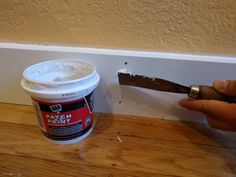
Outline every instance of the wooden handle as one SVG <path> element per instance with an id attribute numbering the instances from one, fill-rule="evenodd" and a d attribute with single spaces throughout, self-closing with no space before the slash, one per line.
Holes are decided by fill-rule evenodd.
<path id="1" fill-rule="evenodd" d="M 216 100 L 223 101 L 231 103 L 236 103 L 236 97 L 230 96 L 225 95 L 219 92 L 212 87 L 210 86 L 199 86 L 199 92 L 197 98 L 198 99 Z"/>

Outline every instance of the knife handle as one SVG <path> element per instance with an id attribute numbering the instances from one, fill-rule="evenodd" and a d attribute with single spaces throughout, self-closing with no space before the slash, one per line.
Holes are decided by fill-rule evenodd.
<path id="1" fill-rule="evenodd" d="M 230 103 L 236 103 L 236 98 L 235 96 L 231 96 L 225 95 L 219 92 L 212 87 L 210 86 L 191 86 L 190 88 L 189 97 L 192 98 L 197 99 L 214 100 L 224 101 Z"/>

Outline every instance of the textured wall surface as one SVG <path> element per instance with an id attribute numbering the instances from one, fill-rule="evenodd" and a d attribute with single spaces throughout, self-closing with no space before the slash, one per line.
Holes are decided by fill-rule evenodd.
<path id="1" fill-rule="evenodd" d="M 15 42 L 47 44 L 69 45 L 126 49 L 148 50 L 174 52 L 179 52 L 199 54 L 228 55 L 236 55 L 236 0 L 135 0 L 49 0 L 45 1 L 35 0 L 0 0 L 0 41 L 5 42 Z"/>

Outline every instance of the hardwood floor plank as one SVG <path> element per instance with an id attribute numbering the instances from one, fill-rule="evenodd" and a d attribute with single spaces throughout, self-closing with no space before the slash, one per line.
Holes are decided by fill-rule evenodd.
<path id="1" fill-rule="evenodd" d="M 117 176 L 122 177 L 135 177 L 139 176 L 162 177 L 170 177 L 172 176 L 163 175 L 155 173 L 145 173 L 137 171 L 124 170 L 118 169 L 113 165 L 109 167 L 104 166 L 100 166 L 100 167 L 95 164 L 85 164 L 87 165 L 77 163 L 77 164 L 60 161 L 52 160 L 48 160 L 23 156 L 17 156 L 5 154 L 0 154 L 0 177 L 7 177 L 11 176 L 16 177 L 51 177 L 55 176 L 60 177 L 95 177 L 93 176 L 102 177 L 113 177 Z"/>
<path id="2" fill-rule="evenodd" d="M 44 176 L 48 177 L 57 176 L 61 177 L 68 176 L 130 176 L 191 177 L 236 177 L 236 137 L 235 133 L 220 132 L 210 128 L 204 124 L 190 123 L 171 121 L 141 117 L 135 117 L 96 113 L 96 123 L 94 132 L 88 138 L 81 142 L 69 145 L 59 145 L 53 144 L 45 140 L 42 136 L 38 126 L 31 121 L 26 122 L 31 119 L 36 119 L 31 106 L 25 106 L 0 104 L 0 176 Z M 13 117 L 8 122 L 6 116 Z"/>
<path id="3" fill-rule="evenodd" d="M 0 136 L 0 151 L 10 155 L 19 156 L 23 156 L 48 160 L 62 161 L 66 163 L 89 165 L 93 163 L 98 166 L 107 167 L 114 165 L 121 170 L 125 170 L 138 171 L 144 173 L 153 173 L 174 176 L 223 176 L 233 176 L 236 165 L 235 150 L 234 148 L 232 153 L 228 149 L 212 146 L 201 147 L 195 144 L 178 142 L 172 141 L 168 141 L 138 138 L 138 137 L 121 136 L 122 142 L 118 141 L 116 137 L 109 133 L 99 134 L 94 133 L 88 138 L 85 141 L 71 145 L 55 145 L 48 142 L 42 138 L 37 126 L 29 125 L 20 125 L 8 123 L 0 123 L 0 127 L 3 132 Z M 11 134 L 14 136 L 9 136 Z"/>

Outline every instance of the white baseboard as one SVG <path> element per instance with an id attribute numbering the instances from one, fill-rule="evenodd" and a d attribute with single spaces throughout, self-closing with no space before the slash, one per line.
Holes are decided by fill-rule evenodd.
<path id="1" fill-rule="evenodd" d="M 120 69 L 127 69 L 133 73 L 144 74 L 170 80 L 187 86 L 194 84 L 211 84 L 214 79 L 236 79 L 236 58 L 231 57 L 204 56 L 166 53 L 133 51 L 89 48 L 53 46 L 0 43 L 0 102 L 23 104 L 31 104 L 29 96 L 24 93 L 20 86 L 20 82 L 23 70 L 30 65 L 47 60 L 62 59 L 78 59 L 88 61 L 95 65 L 101 77 L 101 82 L 96 91 L 96 98 L 95 111 L 131 115 L 154 117 L 177 120 L 185 120 L 201 122 L 204 121 L 201 114 L 188 111 L 178 106 L 178 101 L 187 95 L 168 93 L 119 85 L 117 79 L 117 71 Z"/>

